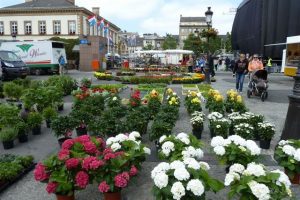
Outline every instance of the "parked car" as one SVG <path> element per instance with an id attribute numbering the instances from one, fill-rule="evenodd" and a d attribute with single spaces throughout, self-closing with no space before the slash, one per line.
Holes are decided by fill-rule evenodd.
<path id="1" fill-rule="evenodd" d="M 29 72 L 29 70 L 25 63 L 13 52 L 11 51 L 0 51 L 0 63 L 2 75 L 2 80 L 7 80 L 17 78 L 26 78 Z"/>

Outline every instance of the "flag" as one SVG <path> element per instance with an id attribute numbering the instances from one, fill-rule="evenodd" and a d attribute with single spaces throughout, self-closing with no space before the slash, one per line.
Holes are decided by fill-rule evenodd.
<path id="1" fill-rule="evenodd" d="M 97 16 L 90 16 L 88 19 L 88 20 L 90 24 L 90 26 L 92 26 L 96 25 L 97 22 L 96 17 Z"/>
<path id="2" fill-rule="evenodd" d="M 109 27 L 109 25 L 108 22 L 104 28 L 104 35 L 108 37 Z"/>
<path id="3" fill-rule="evenodd" d="M 101 19 L 101 20 L 97 22 L 97 26 L 98 30 L 102 30 L 104 27 L 104 19 Z"/>

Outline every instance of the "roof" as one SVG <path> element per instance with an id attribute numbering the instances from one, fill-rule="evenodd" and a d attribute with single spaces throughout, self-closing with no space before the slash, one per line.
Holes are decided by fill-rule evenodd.
<path id="1" fill-rule="evenodd" d="M 182 17 L 181 15 L 180 20 L 180 22 L 206 22 L 206 18 L 204 17 Z"/>
<path id="2" fill-rule="evenodd" d="M 62 7 L 66 8 L 66 7 L 70 8 L 74 8 L 77 7 L 77 6 L 70 2 L 66 0 L 31 0 L 33 1 L 23 3 L 10 6 L 3 8 L 49 8 L 58 7 L 62 8 Z"/>

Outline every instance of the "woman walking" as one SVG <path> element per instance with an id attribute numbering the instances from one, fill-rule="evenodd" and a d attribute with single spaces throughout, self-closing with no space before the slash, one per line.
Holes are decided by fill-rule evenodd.
<path id="1" fill-rule="evenodd" d="M 233 70 L 233 76 L 236 76 L 236 90 L 240 93 L 242 93 L 244 80 L 245 76 L 248 72 L 248 62 L 246 58 L 245 59 L 245 54 L 240 54 L 240 58 L 236 63 Z"/>

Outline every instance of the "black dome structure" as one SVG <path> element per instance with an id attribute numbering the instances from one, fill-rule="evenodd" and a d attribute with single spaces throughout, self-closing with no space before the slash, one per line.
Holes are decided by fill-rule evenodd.
<path id="1" fill-rule="evenodd" d="M 278 59 L 282 59 L 282 50 L 285 49 L 285 45 L 273 46 L 266 46 L 264 45 L 279 43 L 285 43 L 288 36 L 293 36 L 300 35 L 300 0 L 244 0 L 239 6 L 234 21 L 232 31 L 232 48 L 241 52 L 253 54 L 257 53 L 265 57 L 269 57 Z"/>

